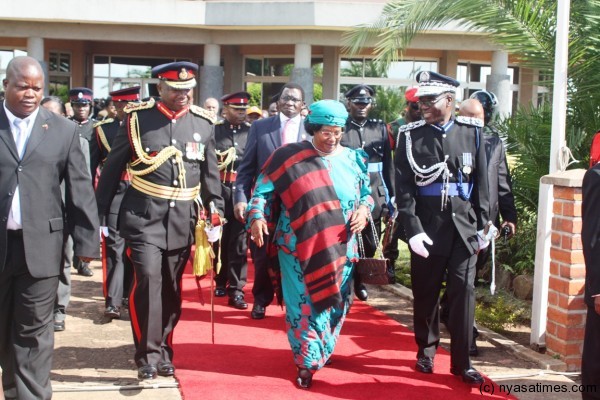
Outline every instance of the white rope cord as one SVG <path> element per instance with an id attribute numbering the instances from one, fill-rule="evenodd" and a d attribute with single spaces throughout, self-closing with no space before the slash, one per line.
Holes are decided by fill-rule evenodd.
<path id="1" fill-rule="evenodd" d="M 580 161 L 575 159 L 570 148 L 566 144 L 566 140 L 559 150 L 558 160 L 559 168 L 561 172 L 565 171 L 569 166 Z"/>
<path id="2" fill-rule="evenodd" d="M 412 153 L 412 141 L 409 130 L 406 134 L 406 152 L 409 164 L 415 175 L 415 183 L 419 186 L 426 186 L 434 181 L 443 173 L 444 184 L 447 183 L 449 176 L 449 170 L 446 162 L 448 158 L 447 155 L 444 160 L 429 167 L 421 168 L 416 162 Z"/>

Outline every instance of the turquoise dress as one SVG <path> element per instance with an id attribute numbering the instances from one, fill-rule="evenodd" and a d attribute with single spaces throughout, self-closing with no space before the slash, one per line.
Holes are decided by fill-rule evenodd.
<path id="1" fill-rule="evenodd" d="M 367 169 L 367 156 L 362 149 L 354 150 L 342 147 L 335 155 L 320 157 L 329 173 L 336 193 L 340 201 L 348 232 L 347 257 L 339 283 L 343 302 L 338 306 L 329 308 L 322 312 L 318 312 L 314 309 L 305 284 L 302 270 L 295 254 L 296 246 L 296 236 L 290 225 L 289 215 L 283 203 L 273 238 L 278 248 L 278 257 L 281 269 L 283 297 L 286 308 L 286 326 L 295 364 L 299 367 L 315 371 L 322 368 L 333 352 L 344 320 L 352 302 L 352 280 L 354 263 L 358 257 L 357 245 L 355 235 L 350 233 L 348 222 L 353 211 L 363 204 L 372 210 L 373 201 L 370 195 L 370 180 Z M 270 214 L 269 208 L 274 192 L 274 184 L 262 173 L 258 179 L 248 208 L 249 216 L 248 227 L 256 218 L 263 219 Z"/>

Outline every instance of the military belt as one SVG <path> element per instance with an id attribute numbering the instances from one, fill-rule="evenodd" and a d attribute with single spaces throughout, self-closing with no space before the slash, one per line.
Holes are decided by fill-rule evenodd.
<path id="1" fill-rule="evenodd" d="M 421 196 L 442 196 L 442 189 L 444 188 L 444 184 L 440 183 L 433 183 L 426 186 L 418 187 L 418 194 Z M 459 183 L 449 183 L 447 189 L 447 196 L 459 196 L 459 185 L 463 185 L 462 186 L 463 193 L 467 193 L 469 189 L 469 185 L 466 183 L 461 184 Z"/>
<path id="2" fill-rule="evenodd" d="M 220 178 L 223 183 L 234 183 L 236 179 L 237 175 L 237 171 L 220 171 Z"/>
<path id="3" fill-rule="evenodd" d="M 186 188 L 172 187 L 160 185 L 144 180 L 144 179 L 134 175 L 131 181 L 131 186 L 137 190 L 150 196 L 170 200 L 185 200 L 189 201 L 193 200 L 198 196 L 200 188 L 199 185 L 191 188 Z"/>

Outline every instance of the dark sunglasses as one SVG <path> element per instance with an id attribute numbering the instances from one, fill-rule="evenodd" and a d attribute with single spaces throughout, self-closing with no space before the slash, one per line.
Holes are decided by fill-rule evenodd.
<path id="1" fill-rule="evenodd" d="M 420 98 L 418 103 L 423 106 L 430 107 L 439 101 L 443 99 L 445 99 L 449 97 L 447 95 L 443 95 L 434 99 L 428 100 L 421 100 Z"/>

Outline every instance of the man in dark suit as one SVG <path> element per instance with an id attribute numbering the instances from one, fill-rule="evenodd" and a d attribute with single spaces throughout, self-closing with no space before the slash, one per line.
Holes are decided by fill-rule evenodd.
<path id="1" fill-rule="evenodd" d="M 583 195 L 582 212 L 582 230 L 581 234 L 586 270 L 584 299 L 588 308 L 586 322 L 582 358 L 581 374 L 583 386 L 591 390 L 582 394 L 582 399 L 600 399 L 600 207 L 600 162 L 587 171 L 584 176 L 582 188 Z M 596 390 L 591 391 L 592 387 Z"/>
<path id="2" fill-rule="evenodd" d="M 121 317 L 121 307 L 128 305 L 128 298 L 133 277 L 133 268 L 126 252 L 125 240 L 120 236 L 118 228 L 118 216 L 122 199 L 130 184 L 130 177 L 127 170 L 122 175 L 117 191 L 110 206 L 107 218 L 107 225 L 103 227 L 102 238 L 102 244 L 103 292 L 105 300 L 104 316 L 112 319 Z M 126 118 L 125 107 L 128 103 L 137 103 L 140 99 L 140 87 L 136 86 L 109 92 L 117 113 L 116 119 L 108 118 L 94 124 L 94 134 L 90 149 L 91 169 L 94 182 L 98 179 L 99 173 L 109 154 L 116 136 L 121 132 L 120 128 Z"/>
<path id="3" fill-rule="evenodd" d="M 53 308 L 61 269 L 66 226 L 73 237 L 75 255 L 88 262 L 99 256 L 98 223 L 89 173 L 80 145 L 75 124 L 39 106 L 43 94 L 44 74 L 39 63 L 31 57 L 15 57 L 8 65 L 3 85 L 6 92 L 6 99 L 0 111 L 0 186 L 6 193 L 0 200 L 0 362 L 4 395 L 7 399 L 50 399 L 52 395 L 50 380 L 54 340 L 53 325 Z M 60 183 L 65 182 L 66 202 L 62 201 Z"/>
<path id="4" fill-rule="evenodd" d="M 212 204 L 222 215 L 223 205 L 216 158 L 214 132 L 214 114 L 190 103 L 191 90 L 196 86 L 197 65 L 190 62 L 175 62 L 157 66 L 152 69 L 152 77 L 160 80 L 157 86 L 161 100 L 157 102 L 153 100 L 126 107 L 127 118 L 115 140 L 103 169 L 96 192 L 101 225 L 105 227 L 113 199 L 127 165 L 131 174 L 131 185 L 126 191 L 121 204 L 119 216 L 119 231 L 131 253 L 135 280 L 130 296 L 129 306 L 136 350 L 134 358 L 138 368 L 138 378 L 142 380 L 174 375 L 172 336 L 181 314 L 181 281 L 185 264 L 189 258 L 199 214 L 195 201 L 201 202 L 207 210 Z M 210 233 L 209 238 L 220 235 Z"/>
<path id="5" fill-rule="evenodd" d="M 264 163 L 277 148 L 285 144 L 302 140 L 306 137 L 302 119 L 300 113 L 304 104 L 304 91 L 300 85 L 293 83 L 288 83 L 282 87 L 277 99 L 279 112 L 276 116 L 259 120 L 252 124 L 249 133 L 244 156 L 239 167 L 234 188 L 234 215 L 241 222 L 245 222 L 245 217 L 248 200 L 251 196 L 251 191 Z M 250 248 L 254 265 L 254 283 L 252 291 L 255 301 L 251 313 L 251 319 L 264 319 L 266 307 L 272 302 L 274 294 L 272 285 L 266 266 L 267 257 L 266 246 L 259 248 L 250 240 Z"/>
<path id="6" fill-rule="evenodd" d="M 469 353 L 474 317 L 474 281 L 476 254 L 479 249 L 488 245 L 490 236 L 498 231 L 488 219 L 489 201 L 485 151 L 483 143 L 482 123 L 461 118 L 453 118 L 455 95 L 459 82 L 449 77 L 434 72 L 424 71 L 417 74 L 419 103 L 423 120 L 400 127 L 395 157 L 395 188 L 397 209 L 411 250 L 411 276 L 414 299 L 414 331 L 418 348 L 416 370 L 423 373 L 433 373 L 433 361 L 439 341 L 439 294 L 446 273 L 449 310 L 449 330 L 451 338 L 451 373 L 460 376 L 467 384 L 481 384 L 485 380 L 471 365 Z"/>

